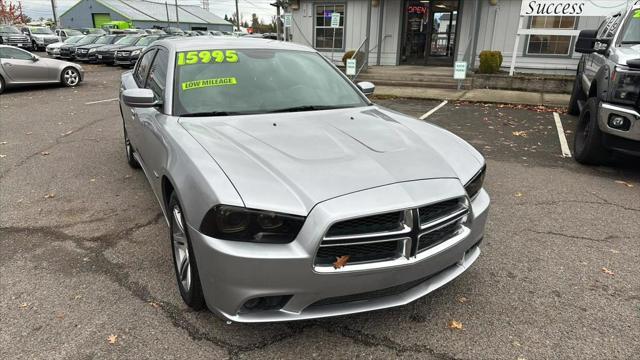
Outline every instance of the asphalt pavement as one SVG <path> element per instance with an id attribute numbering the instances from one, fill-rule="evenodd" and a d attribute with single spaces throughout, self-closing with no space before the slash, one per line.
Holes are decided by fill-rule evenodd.
<path id="1" fill-rule="evenodd" d="M 87 65 L 86 80 L 77 88 L 47 86 L 7 91 L 0 99 L 0 359 L 190 358 L 294 359 L 307 358 L 359 359 L 382 358 L 435 359 L 632 359 L 640 355 L 640 161 L 621 157 L 606 167 L 584 167 L 563 156 L 552 109 L 450 101 L 425 119 L 448 129 L 470 142 L 488 158 L 486 187 L 493 201 L 480 258 L 467 272 L 448 285 L 405 307 L 321 320 L 270 324 L 231 324 L 206 311 L 195 313 L 182 304 L 175 282 L 166 222 L 142 172 L 129 168 L 125 160 L 120 112 L 116 100 L 121 68 Z M 440 104 L 434 101 L 394 99 L 376 101 L 392 109 L 419 117 Z M 571 143 L 576 118 L 559 113 L 567 137 Z M 451 321 L 461 322 L 462 329 L 450 328 Z"/>

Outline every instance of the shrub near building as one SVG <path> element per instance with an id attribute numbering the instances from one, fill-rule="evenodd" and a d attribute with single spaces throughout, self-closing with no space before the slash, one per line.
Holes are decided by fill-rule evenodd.
<path id="1" fill-rule="evenodd" d="M 503 61 L 503 57 L 500 51 L 490 51 L 486 50 L 481 52 L 479 56 L 480 62 L 478 72 L 484 74 L 494 74 L 499 72 L 501 66 Z"/>

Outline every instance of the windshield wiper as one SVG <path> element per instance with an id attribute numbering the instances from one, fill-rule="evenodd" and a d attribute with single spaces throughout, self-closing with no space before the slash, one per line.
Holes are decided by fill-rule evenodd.
<path id="1" fill-rule="evenodd" d="M 236 112 L 216 111 L 210 111 L 208 112 L 202 112 L 190 113 L 179 115 L 182 117 L 198 117 L 217 116 L 223 116 L 238 115 L 242 113 Z"/>
<path id="2" fill-rule="evenodd" d="M 622 41 L 621 44 L 640 44 L 640 41 L 636 41 L 638 40 L 634 41 Z"/>
<path id="3" fill-rule="evenodd" d="M 311 111 L 318 110 L 322 110 L 335 109 L 342 108 L 338 106 L 316 105 L 301 105 L 303 106 L 298 106 L 267 111 L 267 113 L 273 113 L 294 112 Z"/>

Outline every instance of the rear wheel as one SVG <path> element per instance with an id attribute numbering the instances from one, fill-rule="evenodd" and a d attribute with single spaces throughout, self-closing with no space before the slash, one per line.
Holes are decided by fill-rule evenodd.
<path id="1" fill-rule="evenodd" d="M 68 87 L 73 87 L 79 84 L 81 80 L 79 71 L 76 69 L 72 67 L 67 67 L 69 68 L 66 68 L 62 71 L 61 80 L 64 85 Z"/>
<path id="2" fill-rule="evenodd" d="M 4 80 L 1 75 L 0 78 L 0 94 L 2 94 L 5 88 L 5 84 Z"/>
<path id="3" fill-rule="evenodd" d="M 168 210 L 170 221 L 170 237 L 172 245 L 175 273 L 180 294 L 186 304 L 194 310 L 200 310 L 204 308 L 205 302 L 200 282 L 199 275 L 193 250 L 187 229 L 185 220 L 181 206 L 175 193 L 170 194 Z"/>
<path id="4" fill-rule="evenodd" d="M 609 150 L 603 146 L 602 132 L 599 128 L 598 121 L 598 109 L 599 101 L 595 96 L 588 99 L 580 114 L 576 129 L 574 141 L 574 154 L 576 161 L 583 164 L 592 165 L 597 165 L 606 161 L 609 156 Z"/>

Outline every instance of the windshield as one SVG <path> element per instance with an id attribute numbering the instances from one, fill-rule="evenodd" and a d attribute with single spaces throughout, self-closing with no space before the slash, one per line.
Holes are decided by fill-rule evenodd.
<path id="1" fill-rule="evenodd" d="M 95 43 L 96 44 L 109 44 L 113 43 L 113 42 L 116 37 L 115 35 L 107 35 L 109 36 L 104 36 L 98 39 Z"/>
<path id="2" fill-rule="evenodd" d="M 149 36 L 145 37 L 141 37 L 139 41 L 135 43 L 135 45 L 140 46 L 146 46 L 150 44 L 159 38 L 159 36 Z"/>
<path id="3" fill-rule="evenodd" d="M 133 44 L 140 39 L 140 36 L 125 36 L 116 42 L 116 44 L 121 45 L 131 45 Z"/>
<path id="4" fill-rule="evenodd" d="M 640 44 L 640 9 L 634 11 L 632 15 L 627 18 L 623 32 L 622 44 Z"/>
<path id="5" fill-rule="evenodd" d="M 363 106 L 368 105 L 365 99 L 319 54 L 311 52 L 243 49 L 245 50 L 206 50 L 182 52 L 177 53 L 174 90 L 176 98 L 174 112 L 178 115 L 223 115 L 314 110 Z"/>
<path id="6" fill-rule="evenodd" d="M 82 32 L 78 31 L 79 30 L 68 29 L 66 30 L 65 31 L 67 36 L 71 36 L 82 35 Z"/>
<path id="7" fill-rule="evenodd" d="M 16 27 L 10 26 L 0 26 L 0 32 L 3 33 L 15 33 L 19 34 L 21 33 Z"/>
<path id="8" fill-rule="evenodd" d="M 99 35 L 87 35 L 79 41 L 78 40 L 77 45 L 85 45 L 93 43 L 96 39 L 100 37 Z"/>
<path id="9" fill-rule="evenodd" d="M 34 28 L 29 28 L 32 34 L 53 34 L 53 32 L 48 28 L 40 27 L 36 27 Z"/>
<path id="10" fill-rule="evenodd" d="M 73 36 L 68 38 L 63 42 L 69 44 L 74 44 L 79 42 L 84 36 L 83 35 L 79 35 L 77 36 Z"/>

